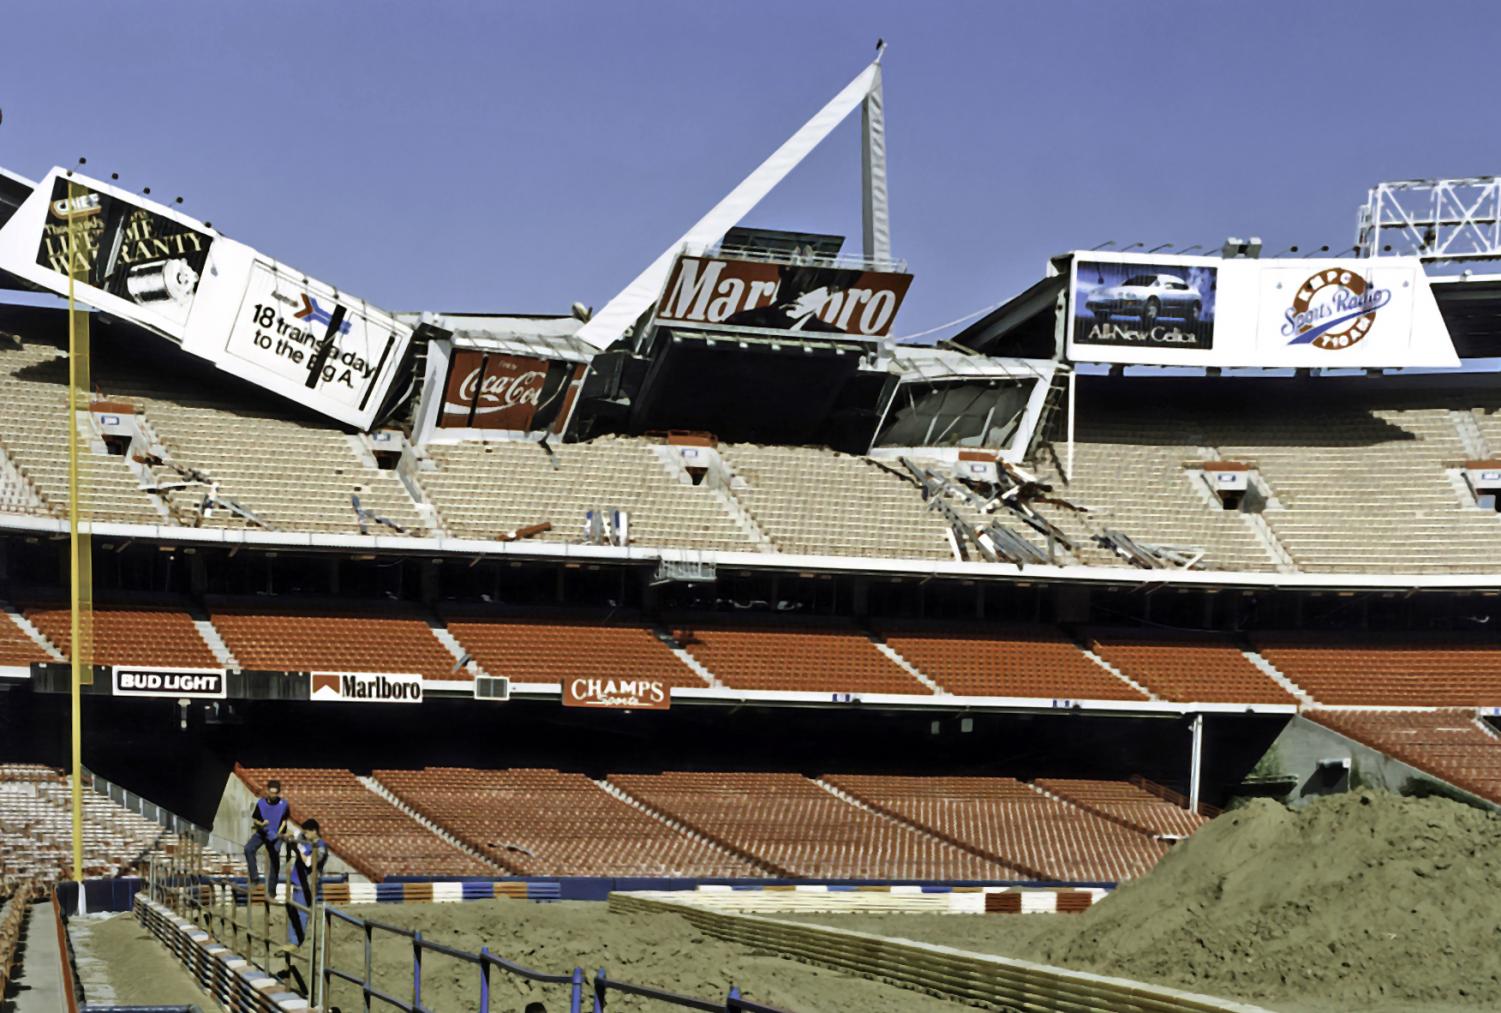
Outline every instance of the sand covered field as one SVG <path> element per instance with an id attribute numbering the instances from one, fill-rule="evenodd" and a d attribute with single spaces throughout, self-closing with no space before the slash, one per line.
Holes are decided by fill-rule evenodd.
<path id="1" fill-rule="evenodd" d="M 1414 799 L 1364 791 L 1319 800 L 1298 813 L 1264 800 L 1223 815 L 1170 852 L 1152 872 L 1082 915 L 990 916 L 916 915 L 802 915 L 798 920 L 994 953 L 1247 1000 L 1288 1013 L 1501 1010 L 1501 816 L 1438 798 Z"/>

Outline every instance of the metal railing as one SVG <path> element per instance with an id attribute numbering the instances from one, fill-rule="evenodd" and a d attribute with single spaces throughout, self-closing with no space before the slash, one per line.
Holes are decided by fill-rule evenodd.
<path id="1" fill-rule="evenodd" d="M 476 969 L 476 1010 L 489 1013 L 492 971 L 497 970 L 535 983 L 568 987 L 569 1013 L 606 1013 L 610 992 L 638 996 L 682 1008 L 720 1013 L 788 1013 L 781 1009 L 747 1000 L 732 986 L 724 1000 L 683 995 L 645 985 L 610 978 L 602 967 L 590 979 L 580 965 L 560 974 L 527 967 L 483 948 L 475 953 L 424 938 L 421 931 L 369 920 L 327 904 L 315 869 L 306 903 L 293 899 L 290 868 L 286 893 L 279 903 L 265 888 L 201 873 L 201 845 L 193 841 L 175 855 L 152 855 L 148 867 L 148 896 L 285 982 L 315 1009 L 325 1008 L 337 982 L 358 988 L 363 1013 L 373 1011 L 373 1003 L 405 1013 L 427 1013 L 423 1001 L 424 959 L 433 954 L 468 964 Z M 375 941 L 381 934 L 407 939 L 411 953 L 410 999 L 377 986 L 377 970 L 384 970 L 380 980 L 389 979 L 391 967 L 376 968 Z M 335 925 L 346 925 L 359 931 L 363 959 L 358 969 L 335 966 L 333 941 Z M 304 937 L 300 944 L 277 943 L 279 925 L 284 933 L 291 918 L 303 915 Z M 284 961 L 279 973 L 271 968 L 276 956 Z"/>

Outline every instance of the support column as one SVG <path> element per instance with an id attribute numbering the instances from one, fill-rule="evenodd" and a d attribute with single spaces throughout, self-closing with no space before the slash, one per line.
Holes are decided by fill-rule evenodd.
<path id="1" fill-rule="evenodd" d="M 1076 370 L 1070 369 L 1068 377 L 1067 402 L 1067 437 L 1065 481 L 1072 482 L 1074 475 L 1075 424 L 1076 418 L 1075 408 L 1076 388 Z"/>
<path id="2" fill-rule="evenodd" d="M 1194 714 L 1191 719 L 1190 727 L 1191 741 L 1191 749 L 1189 783 L 1189 810 L 1194 813 L 1198 813 L 1200 802 L 1200 788 L 1202 765 L 1203 714 Z"/>

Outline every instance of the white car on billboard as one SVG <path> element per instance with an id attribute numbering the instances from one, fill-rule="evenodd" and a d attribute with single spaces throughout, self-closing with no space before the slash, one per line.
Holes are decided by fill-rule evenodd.
<path id="1" fill-rule="evenodd" d="M 1140 274 L 1129 277 L 1116 285 L 1103 285 L 1092 290 L 1086 298 L 1086 308 L 1101 322 L 1110 320 L 1112 316 L 1140 318 L 1143 327 L 1152 327 L 1160 316 L 1180 319 L 1191 325 L 1198 323 L 1203 306 L 1201 293 L 1182 278 L 1169 274 Z"/>

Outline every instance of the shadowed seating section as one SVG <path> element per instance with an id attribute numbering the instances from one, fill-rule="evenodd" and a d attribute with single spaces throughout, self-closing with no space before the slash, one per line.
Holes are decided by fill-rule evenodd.
<path id="1" fill-rule="evenodd" d="M 830 693 L 869 693 L 930 694 L 932 690 L 894 661 L 880 652 L 865 634 L 851 626 L 794 624 L 733 627 L 680 621 L 674 625 L 674 637 L 724 684 L 732 688 Z"/>
<path id="2" fill-rule="evenodd" d="M 283 768 L 246 768 L 236 764 L 235 772 L 256 796 L 261 795 L 268 779 L 279 779 L 294 823 L 315 817 L 332 851 L 362 874 L 377 881 L 391 875 L 423 875 L 439 877 L 491 877 L 504 874 L 503 870 L 455 847 L 383 797 L 368 789 L 351 771 L 337 769 Z"/>
<path id="3" fill-rule="evenodd" d="M 1295 704 L 1298 700 L 1252 662 L 1227 639 L 1210 634 L 1198 635 L 1171 632 L 1094 630 L 1091 634 L 1091 647 L 1102 658 L 1163 699 L 1181 702 L 1211 702 Z"/>
<path id="4" fill-rule="evenodd" d="M 52 660 L 44 649 L 32 639 L 12 617 L 9 613 L 0 614 L 0 665 L 11 666 L 22 666 L 37 662 L 46 662 Z"/>
<path id="5" fill-rule="evenodd" d="M 958 695 L 1105 700 L 1143 700 L 1147 697 L 1086 656 L 1077 646 L 1056 632 L 958 625 L 891 627 L 880 631 L 886 644 L 949 692 Z"/>
<path id="6" fill-rule="evenodd" d="M 220 667 L 220 663 L 185 610 L 162 606 L 99 605 L 94 609 L 93 630 L 94 663 L 102 665 L 156 665 L 172 667 L 203 668 Z M 26 607 L 25 616 L 66 656 L 70 656 L 70 611 L 67 605 L 48 605 Z"/>
<path id="7" fill-rule="evenodd" d="M 56 769 L 32 764 L 0 764 L 0 881 L 35 879 L 48 883 L 73 876 L 71 787 L 67 778 Z M 94 791 L 89 780 L 85 779 L 83 799 L 83 851 L 86 876 L 112 877 L 140 872 L 152 853 L 172 854 L 183 841 L 156 823 Z M 216 874 L 236 871 L 232 857 L 204 850 L 202 870 Z"/>
<path id="8" fill-rule="evenodd" d="M 1353 739 L 1463 789 L 1496 803 L 1501 803 L 1501 742 L 1496 731 L 1472 712 L 1451 710 L 1394 712 L 1384 711 L 1321 711 L 1307 712 L 1312 719 Z"/>
<path id="9" fill-rule="evenodd" d="M 516 683 L 557 682 L 570 678 L 637 678 L 659 680 L 669 686 L 704 687 L 706 682 L 677 658 L 648 627 L 640 625 L 610 625 L 587 619 L 526 618 L 496 619 L 450 615 L 446 627 L 488 674 L 508 677 Z"/>
<path id="10" fill-rule="evenodd" d="M 610 793 L 584 775 L 548 769 L 479 770 L 456 768 L 428 768 L 421 770 L 377 770 L 374 777 L 404 803 L 495 862 L 520 875 L 553 876 L 744 877 L 764 876 L 764 870 L 694 835 L 675 828 Z"/>
<path id="11" fill-rule="evenodd" d="M 1130 782 L 1106 780 L 1039 778 L 1034 782 L 1035 786 L 1067 802 L 1138 831 L 1157 836 L 1188 836 L 1206 821 L 1203 817 L 1165 800 Z"/>
<path id="12" fill-rule="evenodd" d="M 1024 870 L 1029 878 L 1113 882 L 1145 874 L 1166 852 L 1168 844 L 1056 798 L 1052 798 L 1016 779 L 1001 777 L 914 777 L 867 775 L 830 775 L 825 780 L 871 807 L 972 850 Z"/>
<path id="13" fill-rule="evenodd" d="M 344 611 L 322 610 L 315 607 L 272 610 L 253 606 L 228 604 L 212 606 L 212 622 L 241 666 L 247 670 L 415 673 L 429 679 L 468 678 L 468 673 L 453 671 L 457 659 L 435 636 L 426 619 L 414 611 L 360 607 Z"/>
<path id="14" fill-rule="evenodd" d="M 762 865 L 775 875 L 814 878 L 846 878 L 887 880 L 1005 880 L 1022 878 L 1016 870 L 992 859 L 983 858 L 844 800 L 803 776 L 789 773 L 730 773 L 672 772 L 657 774 L 616 774 L 609 781 L 653 810 Z"/>
<path id="15" fill-rule="evenodd" d="M 1331 705 L 1456 707 L 1501 705 L 1501 647 L 1491 640 L 1440 635 L 1427 636 L 1372 633 L 1355 636 L 1326 633 L 1288 635 L 1258 635 L 1255 640 L 1259 653 L 1320 703 Z"/>

